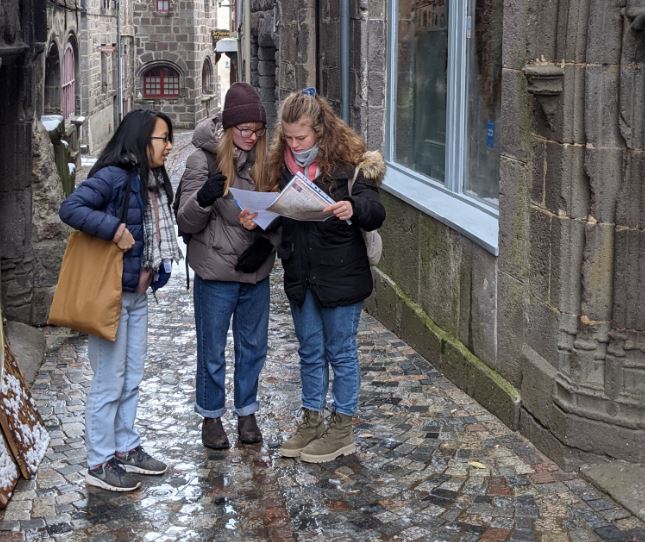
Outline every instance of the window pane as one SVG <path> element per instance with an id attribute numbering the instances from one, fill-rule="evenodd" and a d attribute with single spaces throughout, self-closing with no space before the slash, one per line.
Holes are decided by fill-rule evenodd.
<path id="1" fill-rule="evenodd" d="M 449 0 L 400 0 L 398 11 L 398 43 L 396 124 L 394 157 L 399 163 L 442 182 L 445 180 L 445 166 L 448 41 L 448 18 Z"/>
<path id="2" fill-rule="evenodd" d="M 467 75 L 468 79 L 468 125 L 467 129 L 468 145 L 466 176 L 464 183 L 464 191 L 473 196 L 478 197 L 496 205 L 498 200 L 499 163 L 498 134 L 497 126 L 500 115 L 502 40 L 502 14 L 503 0 L 471 0 L 471 37 L 468 41 Z"/>

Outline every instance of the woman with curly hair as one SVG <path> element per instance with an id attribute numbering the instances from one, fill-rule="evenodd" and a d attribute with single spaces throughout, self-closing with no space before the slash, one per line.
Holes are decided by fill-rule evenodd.
<path id="1" fill-rule="evenodd" d="M 287 96 L 281 107 L 273 145 L 269 157 L 269 179 L 276 180 L 282 189 L 298 171 L 336 201 L 325 209 L 332 217 L 322 222 L 308 222 L 282 218 L 282 238 L 278 253 L 284 267 L 284 287 L 289 301 L 299 346 L 303 417 L 294 435 L 283 444 L 281 454 L 285 457 L 299 457 L 306 462 L 325 462 L 356 451 L 351 420 L 357 409 L 360 383 L 360 370 L 357 352 L 357 331 L 363 300 L 371 294 L 373 287 L 372 277 L 361 229 L 369 231 L 380 227 L 385 218 L 385 210 L 379 199 L 377 187 L 384 174 L 385 166 L 380 153 L 366 152 L 365 142 L 335 114 L 329 103 L 311 88 Z M 323 416 L 328 388 L 330 366 L 333 373 L 333 407 L 329 424 L 325 425 Z M 243 211 L 240 218 L 245 227 L 252 228 L 254 215 Z M 348 185 L 359 168 L 351 194 Z"/>

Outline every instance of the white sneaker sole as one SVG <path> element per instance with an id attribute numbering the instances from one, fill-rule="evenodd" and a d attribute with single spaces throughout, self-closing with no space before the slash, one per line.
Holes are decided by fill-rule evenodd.
<path id="1" fill-rule="evenodd" d="M 337 450 L 333 452 L 328 454 L 314 455 L 303 452 L 300 455 L 300 460 L 305 462 L 314 463 L 319 463 L 328 462 L 333 460 L 342 455 L 348 455 L 354 453 L 356 450 L 356 446 L 354 442 Z"/>
<path id="2" fill-rule="evenodd" d="M 136 466 L 120 463 L 121 467 L 127 472 L 148 475 L 159 475 L 163 474 L 167 471 L 168 467 L 167 465 L 163 470 L 158 471 L 148 470 Z"/>
<path id="3" fill-rule="evenodd" d="M 85 480 L 87 485 L 101 488 L 109 491 L 118 492 L 128 492 L 137 490 L 141 487 L 141 483 L 137 482 L 135 486 L 126 488 L 114 486 L 107 483 L 93 476 L 86 472 Z"/>

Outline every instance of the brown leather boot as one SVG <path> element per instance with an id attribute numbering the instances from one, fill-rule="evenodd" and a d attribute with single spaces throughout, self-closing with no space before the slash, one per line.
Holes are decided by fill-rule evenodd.
<path id="1" fill-rule="evenodd" d="M 229 448 L 230 444 L 224 429 L 220 418 L 204 418 L 202 426 L 202 442 L 205 447 L 220 450 Z"/>
<path id="2" fill-rule="evenodd" d="M 240 441 L 245 444 L 253 444 L 262 442 L 262 435 L 256 421 L 255 414 L 244 416 L 238 416 L 238 432 Z"/>

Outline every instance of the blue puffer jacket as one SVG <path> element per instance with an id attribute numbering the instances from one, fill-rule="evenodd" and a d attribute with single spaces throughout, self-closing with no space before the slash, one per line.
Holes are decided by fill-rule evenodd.
<path id="1" fill-rule="evenodd" d="M 101 169 L 77 187 L 71 195 L 63 202 L 59 211 L 59 216 L 66 224 L 87 234 L 107 240 L 112 240 L 121 222 L 120 216 L 127 183 L 131 182 L 131 190 L 128 205 L 126 224 L 135 241 L 133 248 L 124 253 L 124 265 L 122 283 L 124 292 L 133 292 L 137 289 L 142 261 L 144 244 L 143 221 L 144 204 L 141 192 L 141 183 L 136 170 L 127 170 L 114 166 L 109 166 Z"/>

